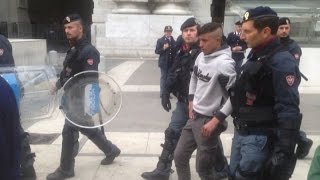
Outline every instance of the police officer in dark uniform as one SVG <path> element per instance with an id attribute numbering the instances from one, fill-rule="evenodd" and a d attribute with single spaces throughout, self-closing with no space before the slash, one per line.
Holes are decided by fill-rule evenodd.
<path id="1" fill-rule="evenodd" d="M 19 137 L 21 124 L 20 123 L 19 110 L 15 96 L 11 88 L 5 79 L 0 76 L 0 126 L 0 180 L 19 180 L 20 178 L 18 172 L 19 172 L 20 164 L 18 155 L 21 150 L 21 138 Z"/>
<path id="2" fill-rule="evenodd" d="M 279 19 L 279 25 L 277 35 L 279 36 L 281 44 L 285 46 L 287 49 L 294 57 L 298 66 L 299 66 L 300 60 L 302 53 L 300 46 L 292 39 L 291 39 L 289 35 L 291 30 L 291 23 L 290 19 L 286 17 L 283 17 Z M 314 142 L 310 139 L 306 137 L 306 133 L 304 131 L 300 131 L 300 136 L 298 140 L 298 146 L 296 152 L 296 154 L 297 158 L 302 159 L 307 156 L 310 150 L 313 143 Z"/>
<path id="3" fill-rule="evenodd" d="M 241 72 L 240 71 L 241 66 L 243 62 L 243 60 L 245 56 L 244 54 L 247 47 L 246 43 L 242 40 L 240 39 L 241 31 L 241 23 L 242 22 L 238 21 L 235 24 L 235 31 L 228 34 L 227 40 L 227 44 L 230 46 L 232 53 L 232 58 L 235 60 L 236 64 L 235 68 L 237 73 Z"/>
<path id="4" fill-rule="evenodd" d="M 233 112 L 235 131 L 232 146 L 230 164 L 230 172 L 233 179 L 249 180 L 263 180 L 261 179 L 285 180 L 290 178 L 295 168 L 296 158 L 294 153 L 301 122 L 302 116 L 299 109 L 299 94 L 298 89 L 301 79 L 299 70 L 294 61 L 294 57 L 280 44 L 280 41 L 276 35 L 278 27 L 278 17 L 276 12 L 270 8 L 260 6 L 249 10 L 243 15 L 242 32 L 241 37 L 247 44 L 252 49 L 243 68 L 242 72 L 238 76 L 234 89 L 230 93 Z M 262 171 L 268 169 L 263 175 Z"/>
<path id="5" fill-rule="evenodd" d="M 176 104 L 176 109 L 172 112 L 171 121 L 168 128 L 165 131 L 165 142 L 161 145 L 163 149 L 158 161 L 156 169 L 150 172 L 144 172 L 141 176 L 146 179 L 151 180 L 168 180 L 170 175 L 173 158 L 173 154 L 181 133 L 182 129 L 185 125 L 188 119 L 188 92 L 190 79 L 194 64 L 195 60 L 201 51 L 199 47 L 198 42 L 197 33 L 199 28 L 199 24 L 197 23 L 195 18 L 189 18 L 182 24 L 180 29 L 182 33 L 183 44 L 177 54 L 173 65 L 169 72 L 168 76 L 162 96 L 162 105 L 165 110 L 168 111 L 171 109 L 170 97 L 170 93 L 172 93 L 176 96 L 178 100 Z"/>
<path id="6" fill-rule="evenodd" d="M 160 84 L 160 97 L 162 96 L 169 69 L 171 68 L 176 52 L 175 45 L 175 41 L 173 37 L 172 36 L 172 32 L 173 30 L 171 26 L 165 26 L 164 31 L 164 36 L 157 40 L 156 49 L 155 48 L 155 53 L 159 55 L 159 60 L 158 65 L 161 71 Z"/>
<path id="7" fill-rule="evenodd" d="M 25 132 L 20 123 L 19 122 L 18 126 L 20 134 L 21 147 L 21 151 L 20 158 L 21 159 L 20 163 L 20 177 L 21 179 L 25 178 L 34 179 L 36 178 L 36 175 L 34 167 L 33 168 L 35 154 L 31 153 L 31 149 L 29 141 L 29 133 Z M 12 52 L 12 48 L 11 44 L 6 37 L 0 34 L 0 67 L 13 67 L 16 65 L 15 64 Z"/>
<path id="8" fill-rule="evenodd" d="M 13 67 L 15 65 L 14 60 L 12 54 L 12 48 L 11 44 L 6 37 L 0 34 L 0 66 L 3 67 Z"/>
<path id="9" fill-rule="evenodd" d="M 302 55 L 302 51 L 299 45 L 292 39 L 291 39 L 289 35 L 291 30 L 291 23 L 289 18 L 285 17 L 279 19 L 279 25 L 278 29 L 277 34 L 280 38 L 280 42 L 287 47 L 289 52 L 294 56 L 296 60 L 298 65 L 299 65 L 301 56 Z"/>
<path id="10" fill-rule="evenodd" d="M 93 45 L 87 40 L 83 31 L 84 26 L 81 17 L 77 14 L 71 14 L 65 18 L 63 22 L 67 39 L 69 40 L 70 46 L 63 64 L 64 65 L 63 70 L 60 75 L 60 79 L 57 81 L 56 86 L 51 90 L 54 92 L 61 88 L 68 79 L 73 77 L 77 73 L 88 70 L 98 70 L 98 66 L 100 59 L 100 54 Z M 47 180 L 59 180 L 69 178 L 74 176 L 74 169 L 75 157 L 78 152 L 79 144 L 78 140 L 79 136 L 79 131 L 90 139 L 97 147 L 103 151 L 106 156 L 101 162 L 102 165 L 106 165 L 111 164 L 116 157 L 120 155 L 120 149 L 109 141 L 106 138 L 101 130 L 97 128 L 91 129 L 79 128 L 72 124 L 66 120 L 63 128 L 62 135 L 63 138 L 60 164 L 59 168 L 54 172 L 47 176 Z M 69 90 L 65 88 L 66 93 Z"/>

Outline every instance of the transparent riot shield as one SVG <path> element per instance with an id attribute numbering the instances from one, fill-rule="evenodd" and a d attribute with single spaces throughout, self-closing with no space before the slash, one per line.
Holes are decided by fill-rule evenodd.
<path id="1" fill-rule="evenodd" d="M 15 67 L 0 67 L 0 74 L 8 83 L 12 89 L 15 95 L 18 106 L 19 104 L 20 115 L 22 123 L 30 122 L 41 119 L 45 119 L 50 118 L 57 107 L 57 103 L 58 103 L 56 95 L 51 95 L 50 92 L 52 85 L 57 79 L 55 68 L 51 66 L 19 66 Z"/>
<path id="2" fill-rule="evenodd" d="M 61 97 L 60 108 L 67 120 L 71 123 L 79 127 L 86 128 L 95 128 L 103 126 L 112 121 L 116 116 L 120 110 L 122 103 L 122 97 L 121 90 L 118 84 L 111 77 L 104 73 L 96 71 L 85 71 L 75 75 L 66 82 L 61 91 L 60 89 Z"/>

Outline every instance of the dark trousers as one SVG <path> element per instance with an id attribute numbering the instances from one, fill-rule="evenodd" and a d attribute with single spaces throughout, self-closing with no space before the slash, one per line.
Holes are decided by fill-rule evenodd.
<path id="1" fill-rule="evenodd" d="M 161 73 L 160 78 L 160 96 L 162 96 L 165 86 L 165 84 L 166 82 L 169 69 L 168 67 L 160 67 L 161 72 L 159 73 Z"/>
<path id="2" fill-rule="evenodd" d="M 21 123 L 19 123 L 18 130 L 19 128 L 20 140 L 21 144 L 20 159 L 20 165 L 22 172 L 25 168 L 26 169 L 33 166 L 34 162 L 35 153 L 31 153 L 31 149 L 29 139 L 29 134 L 26 132 L 24 130 L 21 125 Z"/>
<path id="3" fill-rule="evenodd" d="M 111 152 L 114 145 L 105 137 L 100 129 L 96 128 L 91 129 L 85 128 L 80 128 L 71 124 L 66 120 L 65 124 L 63 128 L 62 135 L 63 140 L 62 141 L 62 147 L 60 163 L 60 168 L 61 170 L 67 172 L 65 173 L 70 173 L 74 171 L 75 158 L 78 153 L 79 147 L 79 140 L 78 142 L 79 135 L 79 131 L 86 136 L 101 150 L 107 155 Z"/>

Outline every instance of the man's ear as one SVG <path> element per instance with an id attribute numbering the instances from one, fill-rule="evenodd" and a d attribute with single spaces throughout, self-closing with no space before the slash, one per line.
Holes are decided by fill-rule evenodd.
<path id="1" fill-rule="evenodd" d="M 271 33 L 271 29 L 269 27 L 265 27 L 262 31 L 263 36 L 266 37 L 270 35 Z"/>

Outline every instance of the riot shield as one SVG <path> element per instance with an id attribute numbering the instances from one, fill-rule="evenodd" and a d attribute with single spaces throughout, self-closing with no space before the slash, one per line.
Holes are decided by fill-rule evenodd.
<path id="1" fill-rule="evenodd" d="M 102 127 L 113 120 L 116 116 L 120 110 L 122 103 L 122 97 L 121 90 L 118 84 L 111 77 L 104 73 L 96 71 L 85 71 L 77 74 L 71 78 L 64 84 L 63 88 L 59 92 L 61 97 L 60 108 L 67 120 L 71 123 L 79 127 L 84 128 L 93 128 Z"/>
<path id="2" fill-rule="evenodd" d="M 0 67 L 0 74 L 3 78 L 7 80 L 15 95 L 20 112 L 20 117 L 23 124 L 33 121 L 41 119 L 46 119 L 51 117 L 57 106 L 58 102 L 56 96 L 50 94 L 50 90 L 53 82 L 57 81 L 56 72 L 54 67 L 48 66 L 19 66 L 15 67 Z"/>

